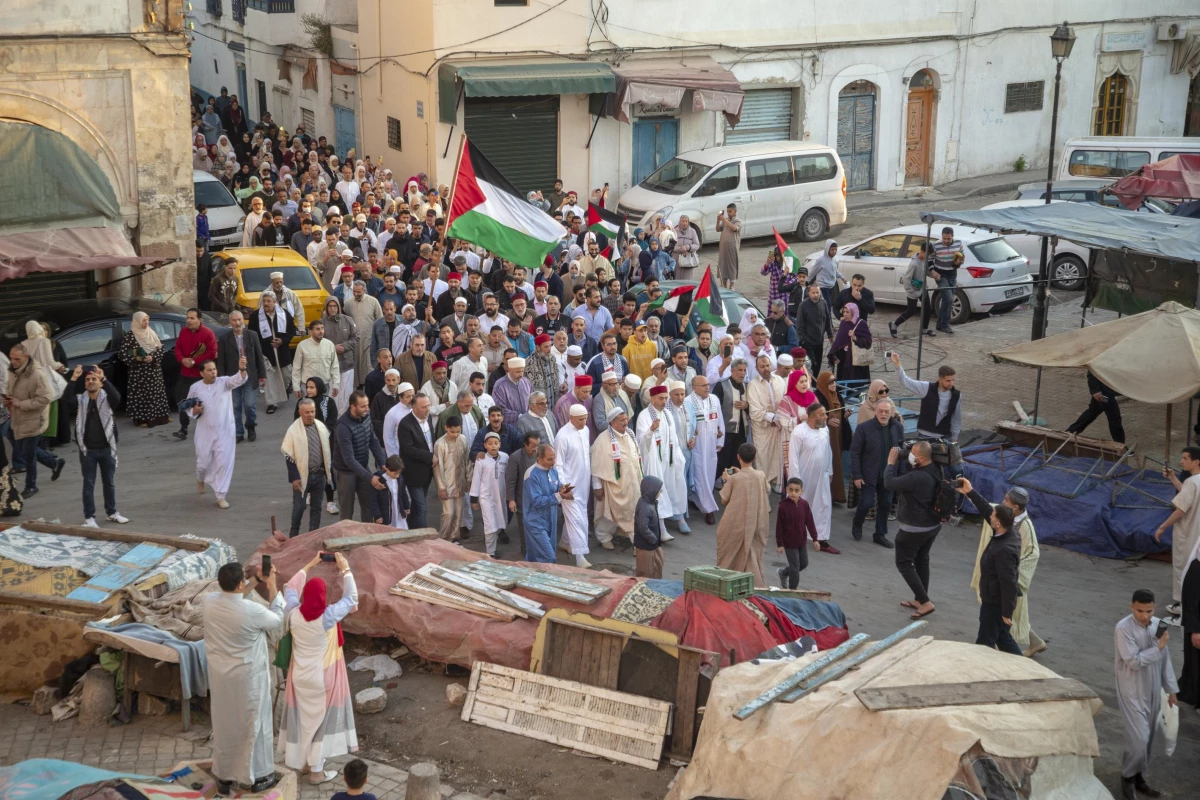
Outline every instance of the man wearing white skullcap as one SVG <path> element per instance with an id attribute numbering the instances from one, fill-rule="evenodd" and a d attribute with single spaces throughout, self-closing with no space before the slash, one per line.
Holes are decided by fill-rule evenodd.
<path id="1" fill-rule="evenodd" d="M 775 374 L 785 380 L 785 386 L 789 375 L 794 369 L 794 360 L 792 356 L 786 353 L 778 356 Z"/>
<path id="2" fill-rule="evenodd" d="M 640 486 L 643 475 L 640 456 L 636 441 L 629 429 L 629 415 L 625 408 L 614 405 L 607 414 L 607 429 L 598 434 L 591 448 L 591 483 L 595 498 L 596 537 L 603 548 L 613 550 L 612 537 L 617 532 L 632 540 L 635 510 L 640 494 Z M 598 404 L 593 404 L 593 416 Z M 605 395 L 606 387 L 599 396 Z"/>
<path id="3" fill-rule="evenodd" d="M 608 427 L 609 414 L 613 408 L 618 407 L 624 410 L 628 414 L 631 410 L 626 396 L 621 390 L 618 375 L 614 371 L 610 370 L 601 374 L 601 389 L 593 398 L 591 413 L 592 426 L 598 435 L 604 432 Z"/>
<path id="4" fill-rule="evenodd" d="M 694 453 L 687 446 L 688 421 L 686 416 L 685 401 L 688 393 L 686 383 L 673 379 L 668 379 L 667 384 L 669 400 L 666 406 L 665 410 L 676 429 L 685 457 L 685 477 L 689 498 L 694 492 L 694 482 L 692 458 Z M 690 515 L 690 511 L 685 510 L 684 519 Z M 683 527 L 687 523 L 682 523 L 680 529 L 683 533 Z"/>
<path id="5" fill-rule="evenodd" d="M 569 407 L 569 422 L 560 427 L 553 442 L 556 456 L 556 467 L 561 483 L 574 486 L 573 499 L 561 502 L 565 525 L 561 539 L 557 546 L 575 556 L 577 566 L 590 566 L 585 557 L 589 551 L 588 538 L 589 520 L 588 507 L 591 473 L 590 434 L 587 426 L 588 410 L 583 404 L 576 402 Z M 590 393 L 590 378 L 589 384 L 583 385 L 583 390 Z"/>
<path id="6" fill-rule="evenodd" d="M 400 372 L 392 367 L 384 371 L 384 387 L 370 399 L 370 414 L 375 434 L 381 445 L 384 441 L 384 423 L 388 414 L 400 401 Z"/>
<path id="7" fill-rule="evenodd" d="M 297 294 L 292 290 L 284 286 L 284 273 L 277 271 L 273 271 L 269 275 L 271 289 L 275 296 L 277 304 L 285 308 L 294 318 L 297 331 L 306 331 L 305 312 Z M 262 302 L 260 293 L 259 307 L 261 308 Z"/>
<path id="8" fill-rule="evenodd" d="M 636 373 L 630 373 L 625 376 L 621 386 L 621 394 L 629 411 L 630 425 L 634 425 L 637 417 L 644 405 L 641 400 L 640 391 L 644 382 Z"/>
<path id="9" fill-rule="evenodd" d="M 528 378 L 524 377 L 525 363 L 524 358 L 512 357 L 506 363 L 506 374 L 496 381 L 491 394 L 496 406 L 502 409 L 504 422 L 515 429 L 520 416 L 527 412 L 529 395 L 532 390 L 532 384 Z"/>
<path id="10" fill-rule="evenodd" d="M 640 408 L 644 408 L 649 405 L 650 397 L 649 392 L 653 387 L 666 384 L 668 367 L 666 362 L 660 358 L 656 358 L 651 361 L 650 365 L 651 375 L 642 382 L 640 393 Z"/>
<path id="11" fill-rule="evenodd" d="M 382 442 L 386 455 L 400 455 L 398 435 L 398 426 L 405 416 L 411 413 L 413 401 L 415 397 L 415 391 L 411 383 L 403 382 L 398 385 L 397 390 L 398 399 L 394 406 L 385 415 L 382 428 Z"/>

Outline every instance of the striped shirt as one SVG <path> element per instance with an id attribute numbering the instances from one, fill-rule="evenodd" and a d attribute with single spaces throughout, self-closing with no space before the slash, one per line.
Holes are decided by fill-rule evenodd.
<path id="1" fill-rule="evenodd" d="M 955 255 L 963 252 L 963 246 L 960 240 L 954 239 L 950 244 L 946 244 L 941 240 L 936 241 L 933 246 L 933 253 L 934 259 L 931 268 L 937 272 L 949 275 L 954 275 L 957 269 L 954 263 Z"/>

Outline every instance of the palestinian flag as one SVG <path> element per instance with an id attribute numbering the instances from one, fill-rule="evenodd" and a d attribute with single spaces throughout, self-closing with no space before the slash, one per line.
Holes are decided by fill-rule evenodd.
<path id="1" fill-rule="evenodd" d="M 453 238 L 460 238 L 487 249 L 498 256 L 527 268 L 538 266 L 562 238 L 563 228 L 550 215 L 528 203 L 524 196 L 464 137 L 458 168 L 452 189 L 452 199 L 446 234 Z"/>
<path id="2" fill-rule="evenodd" d="M 661 308 L 667 311 L 674 312 L 684 318 L 689 315 L 693 302 L 693 295 L 698 287 L 694 285 L 682 285 L 673 289 L 668 293 L 664 293 L 656 300 L 647 306 L 647 311 L 652 311 Z"/>
<path id="3" fill-rule="evenodd" d="M 586 213 L 587 230 L 606 236 L 611 240 L 615 238 L 625 225 L 625 218 L 589 202 Z"/>
<path id="4" fill-rule="evenodd" d="M 711 273 L 711 264 L 706 269 L 698 287 L 694 291 L 691 302 L 702 319 L 717 327 L 722 327 L 728 324 L 724 318 L 725 312 L 718 285 Z"/>
<path id="5" fill-rule="evenodd" d="M 785 270 L 794 274 L 799 272 L 801 267 L 802 262 L 774 227 L 772 227 L 778 249 L 782 257 Z"/>

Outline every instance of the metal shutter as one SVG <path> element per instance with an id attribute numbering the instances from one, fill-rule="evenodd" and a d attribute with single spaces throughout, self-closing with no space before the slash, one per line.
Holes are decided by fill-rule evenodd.
<path id="1" fill-rule="evenodd" d="M 36 273 L 20 278 L 0 281 L 0 326 L 27 316 L 35 311 L 57 305 L 64 301 L 83 299 L 93 296 L 90 283 L 90 271 L 69 273 Z"/>
<path id="2" fill-rule="evenodd" d="M 726 122 L 726 133 L 725 144 L 730 145 L 774 141 L 783 141 L 792 139 L 793 89 L 765 89 L 745 92 L 741 118 L 736 128 L 730 128 Z"/>
<path id="3" fill-rule="evenodd" d="M 499 100 L 487 98 L 467 98 L 464 119 L 465 133 L 492 164 L 522 193 L 534 190 L 551 191 L 558 174 L 558 96 L 550 97 L 507 98 Z"/>

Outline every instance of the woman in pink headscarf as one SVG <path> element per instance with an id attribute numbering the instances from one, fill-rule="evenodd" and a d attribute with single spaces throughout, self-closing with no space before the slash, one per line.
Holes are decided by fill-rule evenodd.
<path id="1" fill-rule="evenodd" d="M 810 379 L 804 368 L 798 368 L 788 375 L 787 389 L 777 408 L 776 418 L 782 429 L 782 443 L 783 475 L 787 475 L 788 453 L 791 434 L 796 425 L 804 421 L 807 417 L 806 409 L 812 403 L 817 401 L 816 394 L 810 389 Z"/>
<path id="2" fill-rule="evenodd" d="M 870 348 L 872 344 L 872 336 L 866 321 L 860 318 L 860 313 L 856 303 L 848 303 L 843 306 L 840 324 L 828 355 L 829 364 L 834 370 L 837 381 L 859 381 L 865 386 L 870 383 L 870 366 L 857 366 L 853 365 L 852 343 L 859 348 Z"/>

